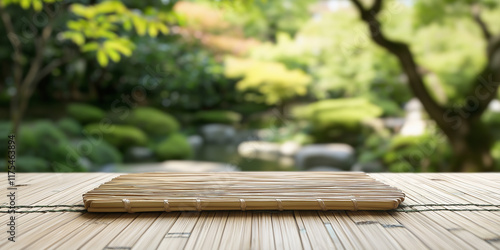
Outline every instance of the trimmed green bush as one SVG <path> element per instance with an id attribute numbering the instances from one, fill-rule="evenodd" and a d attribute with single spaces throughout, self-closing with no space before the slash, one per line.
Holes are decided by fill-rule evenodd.
<path id="1" fill-rule="evenodd" d="M 185 136 L 177 133 L 170 136 L 166 139 L 157 145 L 155 152 L 156 157 L 160 160 L 181 159 L 185 159 L 189 158 L 192 154 L 192 149 Z"/>
<path id="2" fill-rule="evenodd" d="M 123 158 L 120 152 L 114 147 L 108 143 L 104 141 L 100 141 L 100 142 L 94 145 L 90 154 L 86 155 L 87 158 L 92 161 L 93 164 L 97 166 L 101 166 L 112 163 L 121 163 L 123 162 Z"/>
<path id="3" fill-rule="evenodd" d="M 216 110 L 211 110 L 207 111 L 201 111 L 196 113 L 195 116 L 195 121 L 199 123 L 207 124 L 211 123 L 228 124 L 235 124 L 239 123 L 241 119 L 241 115 L 238 113 L 232 111 Z"/>
<path id="4" fill-rule="evenodd" d="M 133 110 L 130 116 L 127 120 L 127 124 L 132 125 L 139 128 L 147 134 L 151 136 L 167 136 L 178 131 L 180 126 L 177 120 L 172 116 L 159 110 L 153 108 L 147 107 L 141 107 Z"/>
<path id="5" fill-rule="evenodd" d="M 52 172 L 53 170 L 50 166 L 49 162 L 46 160 L 41 158 L 30 156 L 21 156 L 16 158 L 16 167 L 15 171 L 18 172 Z M 0 168 L 2 169 L 6 169 L 7 163 L 5 159 L 0 159 Z"/>
<path id="6" fill-rule="evenodd" d="M 80 156 L 72 146 L 64 133 L 56 127 L 54 123 L 48 120 L 42 120 L 21 126 L 18 143 L 18 153 L 19 157 L 26 157 L 30 156 L 43 159 L 48 162 L 51 171 L 74 172 L 78 172 L 86 170 L 80 162 Z M 32 166 L 28 167 L 29 171 L 35 171 Z M 49 171 L 44 168 L 39 171 Z M 35 166 L 41 166 L 41 164 L 35 164 Z M 32 163 L 35 161 L 29 161 Z"/>
<path id="7" fill-rule="evenodd" d="M 311 123 L 311 133 L 316 142 L 342 142 L 356 145 L 361 141 L 364 135 L 371 131 L 370 127 L 365 125 L 363 121 L 380 116 L 383 112 L 380 108 L 365 99 L 355 98 L 351 99 L 346 98 L 342 99 L 337 99 L 320 101 L 303 107 L 298 107 L 293 110 L 293 115 L 299 119 L 305 120 Z"/>
<path id="8" fill-rule="evenodd" d="M 385 154 L 383 157 L 383 162 L 388 166 L 390 171 L 395 172 L 402 172 L 406 171 L 417 172 L 424 172 L 445 171 L 449 166 L 451 153 L 451 149 L 448 144 L 445 138 L 435 133 L 428 132 L 428 133 L 418 136 L 397 136 L 393 137 Z"/>
<path id="9" fill-rule="evenodd" d="M 97 137 L 102 136 L 104 140 L 113 146 L 121 150 L 125 150 L 127 148 L 131 146 L 144 146 L 148 143 L 147 137 L 144 132 L 135 127 L 126 125 L 111 125 L 108 127 L 104 128 L 99 124 L 90 124 L 84 127 L 85 133 Z"/>
<path id="10" fill-rule="evenodd" d="M 82 124 L 85 124 L 97 122 L 101 121 L 105 116 L 106 115 L 104 111 L 99 108 L 96 107 L 91 105 L 80 103 L 72 103 L 67 106 L 67 114 L 72 118 L 73 118 Z"/>
<path id="11" fill-rule="evenodd" d="M 66 135 L 73 137 L 80 136 L 82 132 L 83 128 L 75 119 L 69 118 L 64 118 L 60 120 L 57 123 L 58 128 L 62 130 Z"/>

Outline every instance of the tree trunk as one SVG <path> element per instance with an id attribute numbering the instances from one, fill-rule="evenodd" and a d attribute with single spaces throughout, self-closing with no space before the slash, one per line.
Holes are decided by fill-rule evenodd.
<path id="1" fill-rule="evenodd" d="M 462 132 L 454 137 L 448 139 L 451 143 L 455 158 L 453 160 L 452 171 L 472 172 L 483 171 L 492 171 L 494 167 L 494 161 L 490 152 L 493 142 L 491 134 L 488 128 L 485 127 L 483 123 L 479 121 L 471 122 L 470 121 L 463 125 L 465 128 Z"/>

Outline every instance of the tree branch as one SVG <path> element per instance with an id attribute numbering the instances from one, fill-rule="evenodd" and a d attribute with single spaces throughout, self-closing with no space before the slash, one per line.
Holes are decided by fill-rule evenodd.
<path id="1" fill-rule="evenodd" d="M 38 82 L 51 73 L 53 70 L 62 65 L 66 62 L 66 60 L 56 59 L 54 60 L 41 69 L 40 70 L 35 79 L 35 82 Z"/>
<path id="2" fill-rule="evenodd" d="M 481 115 L 485 112 L 488 107 L 490 102 L 495 98 L 496 98 L 500 83 L 500 63 L 497 58 L 500 58 L 500 35 L 494 36 L 496 37 L 491 37 L 488 42 L 487 51 L 487 55 L 488 59 L 486 65 L 482 71 L 475 80 L 469 93 L 468 97 L 474 97 L 474 99 L 478 101 L 478 107 L 472 112 L 470 119 L 479 119 Z M 467 103 L 464 105 L 468 105 Z"/>
<path id="3" fill-rule="evenodd" d="M 21 42 L 18 35 L 16 33 L 13 24 L 12 24 L 10 15 L 0 6 L 0 11 L 2 20 L 7 32 L 7 37 L 11 44 L 14 50 L 14 58 L 13 56 L 14 64 L 14 77 L 16 88 L 21 83 L 22 73 L 22 67 L 21 63 L 22 53 L 22 49 Z"/>
<path id="4" fill-rule="evenodd" d="M 383 0 L 376 0 L 368 12 L 363 6 L 359 0 L 350 0 L 359 12 L 362 20 L 369 26 L 370 34 L 372 40 L 379 45 L 384 48 L 397 57 L 402 68 L 408 78 L 410 87 L 415 96 L 420 100 L 423 106 L 429 115 L 443 131 L 446 134 L 451 138 L 456 132 L 450 129 L 451 126 L 445 120 L 444 115 L 445 111 L 430 94 L 425 85 L 421 74 L 408 45 L 402 42 L 392 41 L 385 37 L 381 29 L 380 23 L 375 16 L 381 11 L 383 4 Z"/>
<path id="5" fill-rule="evenodd" d="M 492 36 L 486 24 L 482 19 L 480 14 L 481 12 L 479 6 L 480 5 L 474 4 L 471 8 L 471 13 L 472 11 L 473 18 L 477 24 L 478 24 L 483 34 L 483 35 L 487 42 L 488 41 L 490 40 Z"/>
<path id="6" fill-rule="evenodd" d="M 46 41 L 49 39 L 52 32 L 52 19 L 43 29 L 41 33 L 40 37 L 35 40 L 35 44 L 36 52 L 35 57 L 32 61 L 31 65 L 22 83 L 23 93 L 27 96 L 25 97 L 29 99 L 38 82 L 37 80 L 40 69 L 43 63 L 43 54 L 45 47 Z"/>
<path id="7" fill-rule="evenodd" d="M 377 15 L 381 10 L 382 9 L 382 5 L 383 1 L 381 0 L 375 0 L 375 1 L 371 9 L 370 8 L 370 13 L 373 15 Z"/>

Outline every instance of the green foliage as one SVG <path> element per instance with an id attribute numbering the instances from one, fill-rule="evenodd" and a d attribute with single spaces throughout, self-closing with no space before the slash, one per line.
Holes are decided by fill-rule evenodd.
<path id="1" fill-rule="evenodd" d="M 3 0 L 0 2 L 0 6 L 5 7 L 12 4 L 16 4 L 20 5 L 23 9 L 29 9 L 31 6 L 35 11 L 40 12 L 43 8 L 43 4 L 46 3 L 54 3 L 62 0 Z"/>
<path id="2" fill-rule="evenodd" d="M 52 172 L 53 170 L 50 166 L 49 162 L 45 159 L 31 156 L 23 156 L 16 159 L 16 171 L 21 172 Z"/>
<path id="3" fill-rule="evenodd" d="M 127 123 L 141 129 L 143 131 L 149 135 L 154 136 L 167 136 L 178 131 L 180 126 L 177 120 L 172 116 L 159 110 L 153 108 L 147 107 L 139 107 L 132 111 L 131 115 L 127 121 Z"/>
<path id="4" fill-rule="evenodd" d="M 86 104 L 80 103 L 72 103 L 67 106 L 67 115 L 76 120 L 82 124 L 86 124 L 101 121 L 105 116 L 105 112 L 98 108 L 94 106 Z"/>
<path id="5" fill-rule="evenodd" d="M 94 164 L 97 166 L 101 166 L 112 163 L 121 163 L 123 162 L 123 158 L 120 152 L 114 147 L 108 143 L 104 141 L 100 141 L 99 143 L 93 144 L 92 150 L 90 154 L 86 155 L 92 162 Z"/>
<path id="6" fill-rule="evenodd" d="M 60 119 L 57 123 L 58 128 L 62 130 L 67 136 L 73 137 L 80 136 L 82 132 L 83 128 L 75 119 L 69 118 L 62 118 L 64 119 Z"/>
<path id="7" fill-rule="evenodd" d="M 18 152 L 19 156 L 31 156 L 41 158 L 49 162 L 51 170 L 57 172 L 75 172 L 85 171 L 84 167 L 79 163 L 80 156 L 71 145 L 69 141 L 63 132 L 59 130 L 53 122 L 46 120 L 42 120 L 29 124 L 23 125 L 20 130 L 18 142 Z M 27 165 L 26 169 L 35 171 L 33 167 Z"/>
<path id="8" fill-rule="evenodd" d="M 206 111 L 201 111 L 195 114 L 195 119 L 197 122 L 206 124 L 210 123 L 231 124 L 235 124 L 239 123 L 241 119 L 241 115 L 237 113 L 232 111 L 218 110 L 208 110 Z"/>
<path id="9" fill-rule="evenodd" d="M 111 0 L 113 1 L 104 1 L 91 6 L 87 6 L 80 4 L 71 4 L 71 10 L 76 16 L 81 17 L 77 20 L 72 20 L 67 23 L 68 30 L 62 34 L 62 38 L 71 40 L 78 45 L 83 52 L 95 52 L 99 63 L 103 67 L 107 66 L 110 59 L 114 62 L 120 61 L 122 55 L 127 57 L 131 55 L 135 45 L 127 36 L 118 32 L 120 27 L 129 32 L 133 27 L 139 36 L 148 35 L 155 38 L 159 33 L 166 34 L 170 31 L 166 24 L 175 20 L 175 16 L 167 12 L 163 12 L 153 8 L 148 8 L 143 12 L 136 9 L 129 9 L 125 4 L 120 1 Z"/>
<path id="10" fill-rule="evenodd" d="M 268 105 L 255 103 L 240 103 L 242 104 L 237 104 L 231 107 L 231 111 L 232 110 L 243 115 L 249 115 L 265 111 L 271 108 Z"/>
<path id="11" fill-rule="evenodd" d="M 181 134 L 173 134 L 163 141 L 159 143 L 155 149 L 155 153 L 156 157 L 160 160 L 183 159 L 189 158 L 192 154 L 192 150 L 185 136 Z"/>
<path id="12" fill-rule="evenodd" d="M 481 119 L 489 130 L 491 131 L 495 140 L 500 140 L 500 132 L 498 129 L 500 126 L 500 113 L 496 112 L 486 111 L 482 117 L 481 118 Z"/>
<path id="13" fill-rule="evenodd" d="M 256 37 L 262 40 L 273 39 L 276 33 L 284 32 L 293 36 L 310 17 L 310 9 L 311 5 L 315 4 L 316 0 L 299 0 L 289 1 L 285 0 L 261 1 L 252 1 L 245 0 L 243 1 L 228 1 L 232 11 L 227 13 L 227 18 L 230 22 L 238 25 L 244 28 L 244 32 L 248 36 Z"/>
<path id="14" fill-rule="evenodd" d="M 383 113 L 381 109 L 365 99 L 356 98 L 358 99 L 336 99 L 320 101 L 303 107 L 297 107 L 293 112 L 294 116 L 300 119 L 310 121 L 312 128 L 312 134 L 318 142 L 345 142 L 353 144 L 357 143 L 367 127 L 362 122 L 379 116 Z"/>
<path id="15" fill-rule="evenodd" d="M 121 150 L 124 150 L 129 147 L 134 146 L 143 146 L 147 145 L 148 140 L 146 135 L 139 129 L 135 127 L 126 125 L 111 125 L 108 127 L 104 127 L 100 124 L 88 124 L 84 129 L 86 133 L 94 135 L 102 135 L 103 139 L 110 144 L 115 147 Z"/>
<path id="16" fill-rule="evenodd" d="M 15 171 L 18 172 L 51 172 L 53 171 L 51 167 L 50 166 L 49 162 L 42 158 L 35 157 L 31 156 L 21 156 L 16 158 L 16 167 Z M 0 159 L 0 168 L 2 169 L 6 169 L 7 163 L 5 159 Z"/>
<path id="17" fill-rule="evenodd" d="M 471 8 L 474 4 L 482 7 L 486 9 L 492 9 L 498 6 L 498 1 L 492 0 L 442 0 L 438 1 L 428 0 L 420 0 L 415 2 L 415 14 L 413 18 L 414 20 L 415 26 L 419 27 L 431 24 L 436 22 L 441 23 L 448 21 L 450 19 L 466 18 L 470 16 Z"/>
<path id="18" fill-rule="evenodd" d="M 8 136 L 11 132 L 12 127 L 12 123 L 9 121 L 0 121 L 0 145 L 7 145 L 8 141 Z M 0 152 L 2 156 L 6 155 L 6 152 L 7 148 L 5 147 L 1 147 L 0 150 Z"/>
<path id="19" fill-rule="evenodd" d="M 493 147 L 491 153 L 493 158 L 495 162 L 495 171 L 500 171 L 500 142 L 496 142 Z"/>
<path id="20" fill-rule="evenodd" d="M 265 103 L 269 105 L 281 104 L 297 96 L 304 96 L 307 92 L 307 88 L 312 80 L 310 76 L 298 69 L 292 70 L 287 69 L 283 64 L 276 62 L 267 62 L 247 59 L 227 58 L 225 62 L 226 67 L 225 72 L 226 76 L 232 78 L 244 78 L 237 83 L 237 89 L 243 92 L 248 92 L 244 95 L 246 100 L 261 103 Z"/>
<path id="21" fill-rule="evenodd" d="M 391 139 L 388 149 L 383 158 L 384 164 L 386 164 L 391 172 L 424 172 L 445 171 L 449 166 L 451 150 L 448 145 L 446 139 L 441 135 L 429 132 L 420 136 L 396 136 Z"/>

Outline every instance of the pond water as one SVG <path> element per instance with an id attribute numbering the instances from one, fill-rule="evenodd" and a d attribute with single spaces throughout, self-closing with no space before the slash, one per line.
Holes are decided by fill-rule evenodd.
<path id="1" fill-rule="evenodd" d="M 294 171 L 298 169 L 293 164 L 293 159 L 270 155 L 266 157 L 260 157 L 259 159 L 253 158 L 248 158 L 240 156 L 237 151 L 237 145 L 231 144 L 226 145 L 216 144 L 204 144 L 195 150 L 195 154 L 191 160 L 224 163 L 236 166 L 243 171 Z"/>
<path id="2" fill-rule="evenodd" d="M 261 155 L 259 159 L 243 157 L 238 154 L 236 144 L 227 145 L 215 144 L 203 144 L 196 148 L 194 151 L 193 157 L 183 162 L 187 165 L 171 162 L 172 163 L 180 168 L 191 167 L 192 161 L 197 161 L 219 163 L 215 165 L 217 169 L 227 166 L 236 166 L 236 170 L 247 171 L 294 171 L 299 170 L 294 165 L 293 159 L 290 158 L 280 157 L 276 155 Z M 152 158 L 151 161 L 120 164 L 110 164 L 93 170 L 91 171 L 106 172 L 123 172 L 164 171 L 160 169 L 165 166 L 163 163 L 154 161 Z M 215 171 L 213 170 L 204 170 L 207 171 Z"/>

